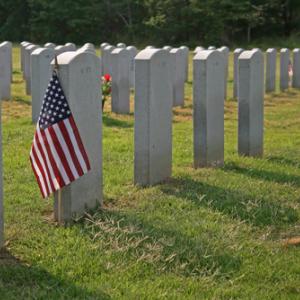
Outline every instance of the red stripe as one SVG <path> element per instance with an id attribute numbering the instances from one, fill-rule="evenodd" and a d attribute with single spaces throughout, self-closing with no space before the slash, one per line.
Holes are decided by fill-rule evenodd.
<path id="1" fill-rule="evenodd" d="M 87 170 L 90 170 L 90 165 L 88 157 L 86 153 L 81 139 L 77 127 L 73 118 L 73 116 L 70 116 L 69 119 L 71 126 L 73 130 L 74 134 L 75 137 L 82 155 L 87 167 Z"/>
<path id="2" fill-rule="evenodd" d="M 61 131 L 62 134 L 68 147 L 69 151 L 76 169 L 80 177 L 81 176 L 84 174 L 78 159 L 71 140 L 68 132 L 66 127 L 64 123 L 64 121 L 57 123 L 58 126 Z"/>
<path id="3" fill-rule="evenodd" d="M 58 169 L 54 158 L 53 157 L 52 153 L 45 134 L 44 130 L 40 130 L 41 135 L 43 139 L 43 142 L 45 146 L 47 153 L 48 156 L 54 173 L 56 179 L 60 187 L 62 187 L 66 185 L 66 184 L 63 179 L 63 178 Z"/>
<path id="4" fill-rule="evenodd" d="M 32 148 L 32 154 L 36 163 L 37 166 L 40 171 L 41 175 L 42 175 L 44 183 L 45 183 L 45 187 L 47 192 L 47 196 L 48 195 L 51 193 L 49 189 L 46 177 L 45 172 L 39 160 L 34 146 Z"/>
<path id="5" fill-rule="evenodd" d="M 37 181 L 38 181 L 38 185 L 43 198 L 45 198 L 49 195 L 45 195 L 43 189 L 42 190 L 42 185 L 40 181 L 40 179 L 38 175 L 35 170 L 34 166 L 33 165 L 32 158 L 30 157 L 31 164 L 32 168 L 33 171 Z"/>
<path id="6" fill-rule="evenodd" d="M 36 132 L 34 139 L 35 137 L 36 144 L 38 148 L 44 162 L 46 170 L 45 171 L 47 172 L 51 187 L 52 191 L 54 191 L 56 190 L 52 180 L 52 178 L 45 155 L 49 156 L 46 154 L 48 153 L 44 153 L 43 149 L 39 140 L 37 133 Z"/>
<path id="7" fill-rule="evenodd" d="M 67 159 L 64 153 L 61 145 L 59 141 L 53 128 L 51 127 L 49 127 L 47 128 L 49 132 L 54 146 L 58 155 L 59 156 L 65 170 L 71 182 L 75 180 L 75 178 L 71 170 Z"/>

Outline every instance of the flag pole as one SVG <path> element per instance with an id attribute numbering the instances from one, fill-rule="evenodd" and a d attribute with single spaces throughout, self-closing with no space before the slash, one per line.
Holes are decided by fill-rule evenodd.
<path id="1" fill-rule="evenodd" d="M 58 192 L 58 224 L 63 224 L 63 215 L 62 200 L 61 189 L 59 189 Z M 54 58 L 55 60 L 55 62 L 54 69 L 58 76 L 58 74 L 59 66 L 57 56 L 56 54 Z"/>

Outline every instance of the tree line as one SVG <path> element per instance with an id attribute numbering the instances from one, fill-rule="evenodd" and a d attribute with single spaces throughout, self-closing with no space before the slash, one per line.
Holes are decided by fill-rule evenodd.
<path id="1" fill-rule="evenodd" d="M 293 35 L 297 36 L 300 32 L 300 0 L 50 0 L 0 0 L 0 34 L 1 40 L 9 40 L 17 42 L 27 40 L 38 43 L 47 42 L 63 43 L 69 41 L 81 44 L 88 41 L 97 44 L 105 41 L 111 43 L 121 42 L 138 45 L 154 44 L 158 46 L 169 44 L 173 45 L 186 44 L 190 46 L 201 45 L 230 45 L 240 43 L 249 43 L 255 39 L 272 38 L 285 38 Z"/>

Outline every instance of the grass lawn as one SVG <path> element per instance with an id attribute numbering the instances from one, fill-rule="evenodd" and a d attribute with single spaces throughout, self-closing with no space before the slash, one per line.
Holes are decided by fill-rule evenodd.
<path id="1" fill-rule="evenodd" d="M 19 48 L 14 47 L 14 66 L 13 101 L 2 103 L 2 120 L 3 140 L 6 250 L 2 252 L 0 262 L 0 299 L 208 299 L 300 299 L 300 248 L 295 246 L 284 246 L 284 239 L 300 235 L 300 91 L 292 89 L 284 93 L 277 92 L 265 97 L 265 153 L 263 159 L 244 158 L 237 155 L 237 102 L 230 100 L 225 102 L 225 167 L 216 169 L 192 169 L 192 82 L 186 83 L 186 106 L 174 110 L 173 135 L 173 176 L 167 183 L 147 188 L 141 188 L 133 186 L 133 115 L 119 116 L 109 112 L 108 105 L 103 117 L 104 209 L 90 213 L 67 228 L 57 227 L 52 220 L 53 199 L 42 201 L 29 162 L 29 151 L 35 127 L 31 122 L 30 97 L 26 96 L 19 65 Z M 229 99 L 232 93 L 232 56 L 228 88 Z"/>

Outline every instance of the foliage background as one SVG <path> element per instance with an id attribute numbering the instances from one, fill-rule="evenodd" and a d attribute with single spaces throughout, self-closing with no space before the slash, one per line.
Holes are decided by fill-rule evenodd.
<path id="1" fill-rule="evenodd" d="M 225 44 L 231 46 L 237 44 L 241 45 L 254 43 L 259 44 L 263 41 L 266 45 L 271 44 L 277 47 L 282 40 L 294 47 L 300 39 L 300 0 L 294 0 L 50 0 L 0 0 L 0 40 L 9 40 L 17 42 L 24 40 L 29 40 L 36 43 L 48 42 L 63 43 L 70 41 L 80 44 L 88 41 L 97 44 L 106 41 L 112 43 L 122 41 L 129 44 L 141 45 L 152 44 L 159 46 L 168 44 L 175 45 L 184 43 L 192 47 L 196 45 L 206 46 L 210 44 L 218 45 Z"/>

